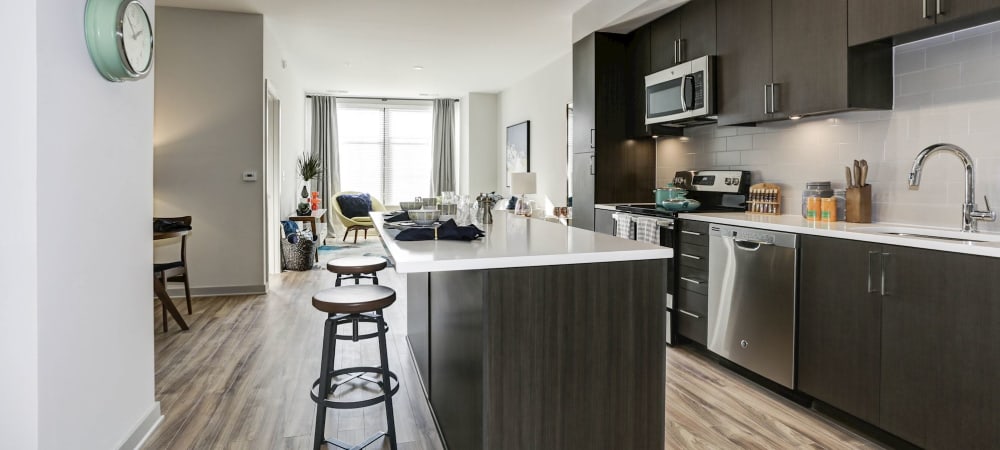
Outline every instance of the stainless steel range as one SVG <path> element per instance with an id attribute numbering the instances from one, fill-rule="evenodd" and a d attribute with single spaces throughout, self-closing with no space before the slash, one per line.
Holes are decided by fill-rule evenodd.
<path id="1" fill-rule="evenodd" d="M 688 190 L 687 198 L 696 200 L 701 204 L 698 208 L 684 213 L 719 212 L 746 212 L 746 201 L 749 190 L 751 176 L 749 171 L 719 170 L 692 171 L 677 171 L 674 180 L 675 186 Z M 656 241 L 662 246 L 676 248 L 677 232 L 675 225 L 679 212 L 667 210 L 652 203 L 636 203 L 638 204 L 619 205 L 615 207 L 623 216 L 628 218 L 631 227 L 630 236 L 633 239 Z M 667 316 L 668 330 L 665 342 L 672 344 L 675 340 L 674 299 L 676 295 L 676 285 L 677 275 L 673 258 L 668 264 L 668 281 Z M 648 234 L 640 233 L 636 225 L 643 218 L 655 218 L 655 225 L 658 231 L 658 238 L 650 240 Z M 613 228 L 619 229 L 617 222 Z"/>

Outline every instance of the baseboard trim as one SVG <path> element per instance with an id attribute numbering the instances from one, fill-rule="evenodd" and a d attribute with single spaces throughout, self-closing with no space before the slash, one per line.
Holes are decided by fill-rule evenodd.
<path id="1" fill-rule="evenodd" d="M 132 450 L 140 448 L 162 422 L 165 417 L 161 414 L 160 403 L 158 401 L 153 403 L 148 412 L 142 417 L 122 444 L 117 447 L 120 450 Z"/>
<path id="2" fill-rule="evenodd" d="M 195 287 L 191 288 L 191 297 L 197 297 L 219 296 L 230 295 L 257 295 L 266 293 L 266 287 L 263 285 L 246 285 L 244 286 L 228 286 L 206 287 Z M 185 293 L 183 287 L 168 288 L 168 294 L 172 297 L 184 297 Z"/>

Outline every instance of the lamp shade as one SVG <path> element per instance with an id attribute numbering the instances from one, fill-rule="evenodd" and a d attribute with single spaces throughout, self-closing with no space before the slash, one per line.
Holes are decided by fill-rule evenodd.
<path id="1" fill-rule="evenodd" d="M 536 173 L 526 172 L 521 173 L 511 173 L 511 194 L 531 194 L 536 192 Z"/>

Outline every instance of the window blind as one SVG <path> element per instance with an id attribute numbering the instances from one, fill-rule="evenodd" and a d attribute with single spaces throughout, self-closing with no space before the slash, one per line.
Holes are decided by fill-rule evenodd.
<path id="1" fill-rule="evenodd" d="M 426 101 L 403 102 L 338 99 L 338 132 L 342 190 L 368 192 L 380 199 L 387 205 L 430 195 L 432 152 L 431 146 L 432 122 L 431 103 Z"/>

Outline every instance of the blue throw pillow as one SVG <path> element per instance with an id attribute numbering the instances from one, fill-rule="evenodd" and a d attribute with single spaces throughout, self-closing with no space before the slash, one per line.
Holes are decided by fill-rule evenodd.
<path id="1" fill-rule="evenodd" d="M 347 194 L 339 196 L 336 199 L 343 215 L 348 218 L 361 217 L 367 217 L 369 212 L 371 209 L 371 199 L 368 193 L 364 193 L 360 194 Z"/>

